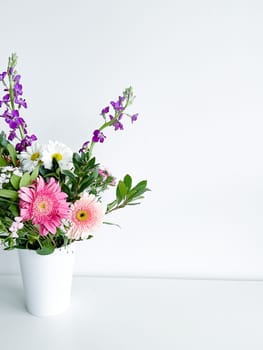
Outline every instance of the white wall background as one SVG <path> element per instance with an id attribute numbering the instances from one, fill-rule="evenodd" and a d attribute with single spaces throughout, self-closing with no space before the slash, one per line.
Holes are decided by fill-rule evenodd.
<path id="1" fill-rule="evenodd" d="M 93 240 L 86 242 L 79 247 L 75 272 L 80 274 L 101 275 L 133 275 L 235 278 L 263 278 L 263 272 L 263 84 L 263 2 L 250 0 L 186 1 L 158 0 L 108 1 L 62 0 L 28 1 L 14 0 L 1 2 L 1 44 L 0 67 L 5 68 L 8 55 L 15 51 L 19 56 L 18 68 L 23 78 L 24 91 L 29 107 L 25 114 L 31 132 L 35 132 L 43 143 L 50 139 L 57 139 L 76 149 L 90 136 L 92 131 L 100 122 L 99 112 L 109 100 L 114 99 L 126 86 L 133 85 L 137 96 L 133 111 L 140 111 L 140 119 L 132 126 L 128 120 L 124 132 L 108 132 L 107 142 L 96 147 L 97 158 L 119 177 L 130 171 L 136 180 L 147 177 L 152 191 L 140 207 L 126 209 L 113 216 L 112 220 L 121 224 L 122 228 L 105 227 L 98 232 Z M 17 273 L 18 269 L 16 253 L 0 251 L 0 273 Z"/>

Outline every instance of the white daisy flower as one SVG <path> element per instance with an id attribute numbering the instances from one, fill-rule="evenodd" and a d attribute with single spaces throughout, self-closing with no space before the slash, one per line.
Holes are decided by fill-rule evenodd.
<path id="1" fill-rule="evenodd" d="M 72 160 L 73 153 L 71 149 L 65 145 L 57 141 L 54 142 L 50 140 L 48 144 L 44 146 L 43 151 L 42 161 L 44 165 L 45 168 L 50 169 L 52 168 L 52 160 L 55 159 L 58 163 L 62 171 L 63 170 L 68 170 L 72 169 L 73 165 Z"/>
<path id="2" fill-rule="evenodd" d="M 42 146 L 38 143 L 36 142 L 31 145 L 32 146 L 27 147 L 25 151 L 21 152 L 18 156 L 19 159 L 21 163 L 21 165 L 24 171 L 32 172 L 35 168 L 36 166 L 40 164 L 42 155 Z"/>

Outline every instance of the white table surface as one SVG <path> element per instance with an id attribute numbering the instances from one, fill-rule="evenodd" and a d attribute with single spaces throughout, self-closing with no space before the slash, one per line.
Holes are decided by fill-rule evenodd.
<path id="1" fill-rule="evenodd" d="M 73 277 L 72 304 L 70 310 L 61 315 L 47 318 L 37 318 L 27 313 L 23 304 L 23 296 L 22 283 L 19 276 L 0 276 L 0 350 L 28 349 L 47 350 L 53 349 L 116 350 L 167 350 L 171 349 L 186 350 L 218 350 L 244 350 L 263 350 L 263 282 L 189 280 L 169 279 L 115 278 Z"/>

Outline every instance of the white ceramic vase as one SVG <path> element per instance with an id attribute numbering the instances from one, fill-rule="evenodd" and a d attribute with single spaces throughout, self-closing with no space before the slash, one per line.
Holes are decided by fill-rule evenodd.
<path id="1" fill-rule="evenodd" d="M 61 313 L 67 310 L 70 305 L 73 268 L 74 263 L 75 249 L 74 243 L 69 246 L 56 249 L 55 252 L 49 255 L 38 255 L 34 250 L 19 249 L 19 258 L 20 266 L 24 289 L 25 304 L 28 312 L 35 316 L 42 317 L 60 314 Z"/>

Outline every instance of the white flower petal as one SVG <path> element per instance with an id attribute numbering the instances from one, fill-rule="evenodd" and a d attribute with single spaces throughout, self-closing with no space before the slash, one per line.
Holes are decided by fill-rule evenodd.
<path id="1" fill-rule="evenodd" d="M 37 142 L 35 142 L 24 151 L 19 154 L 18 157 L 21 163 L 22 169 L 25 171 L 32 172 L 39 163 L 41 159 L 42 155 L 42 146 Z"/>
<path id="2" fill-rule="evenodd" d="M 73 152 L 70 148 L 63 144 L 57 141 L 49 141 L 49 142 L 43 149 L 43 154 L 42 159 L 41 159 L 43 163 L 45 168 L 50 169 L 52 168 L 52 164 L 53 158 L 55 158 L 60 166 L 61 170 L 68 170 L 72 169 L 73 163 L 72 165 L 72 160 Z"/>

